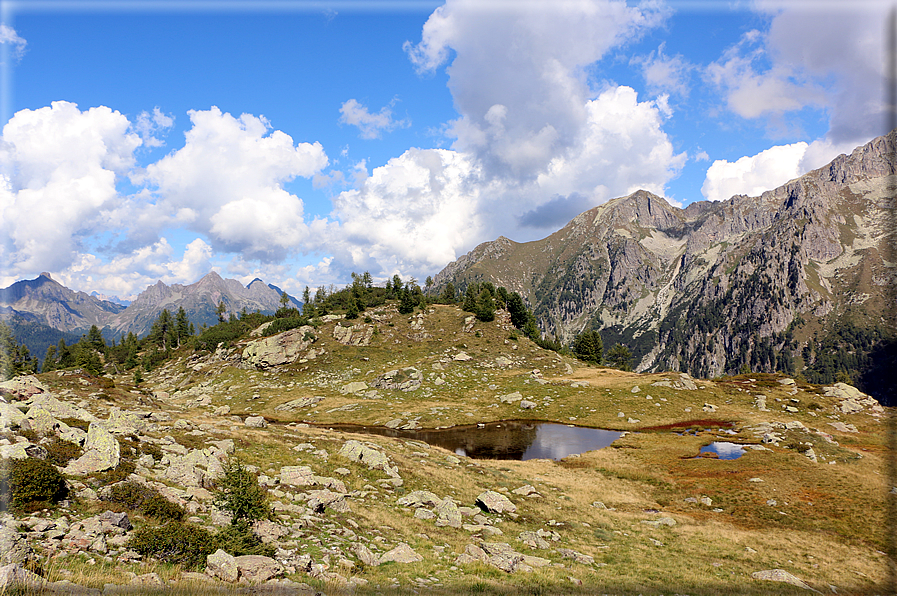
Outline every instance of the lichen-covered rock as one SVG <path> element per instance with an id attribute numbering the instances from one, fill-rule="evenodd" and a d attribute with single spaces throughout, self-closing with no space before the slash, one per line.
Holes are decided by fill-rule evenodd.
<path id="1" fill-rule="evenodd" d="M 275 407 L 275 411 L 290 411 L 304 408 L 312 406 L 324 400 L 324 397 L 320 396 L 316 396 L 312 397 L 305 397 L 293 400 L 279 405 Z"/>
<path id="2" fill-rule="evenodd" d="M 371 339 L 374 331 L 373 326 L 363 324 L 359 324 L 348 327 L 336 325 L 333 331 L 333 338 L 341 344 L 348 346 L 365 346 L 369 345 Z"/>
<path id="3" fill-rule="evenodd" d="M 250 342 L 244 348 L 241 355 L 242 362 L 258 368 L 265 368 L 287 364 L 298 360 L 302 352 L 308 348 L 315 340 L 314 328 L 310 326 L 301 326 L 275 335 Z"/>
<path id="4" fill-rule="evenodd" d="M 421 507 L 434 507 L 442 502 L 435 494 L 429 491 L 422 490 L 418 490 L 401 497 L 397 500 L 397 504 L 402 506 L 418 508 Z"/>
<path id="5" fill-rule="evenodd" d="M 30 424 L 25 415 L 21 410 L 13 405 L 5 402 L 0 402 L 0 432 L 6 432 L 19 429 L 26 430 L 31 429 Z"/>
<path id="6" fill-rule="evenodd" d="M 780 569 L 774 569 L 772 570 L 765 570 L 752 573 L 752 578 L 759 580 L 774 581 L 787 583 L 801 588 L 810 590 L 819 593 L 797 577 L 787 571 Z"/>
<path id="7" fill-rule="evenodd" d="M 23 534 L 20 534 L 13 519 L 8 517 L 0 521 L 0 565 L 6 566 L 11 564 L 24 565 L 34 558 L 34 553 Z"/>
<path id="8" fill-rule="evenodd" d="M 43 578 L 17 564 L 13 563 L 0 567 L 0 594 L 36 593 L 42 589 L 46 583 Z"/>
<path id="9" fill-rule="evenodd" d="M 264 428 L 268 426 L 267 421 L 261 416 L 248 416 L 244 421 L 244 425 L 251 428 Z"/>
<path id="10" fill-rule="evenodd" d="M 84 446 L 84 454 L 76 460 L 71 461 L 63 472 L 70 475 L 83 475 L 115 468 L 120 462 L 120 446 L 115 437 L 96 422 L 90 422 Z"/>
<path id="11" fill-rule="evenodd" d="M 446 526 L 458 528 L 462 526 L 462 518 L 461 513 L 457 505 L 447 496 L 436 506 L 436 513 L 437 515 L 436 526 Z"/>
<path id="12" fill-rule="evenodd" d="M 220 548 L 216 552 L 207 556 L 207 562 L 206 573 L 211 576 L 226 582 L 232 583 L 237 581 L 239 577 L 239 571 L 234 557 Z"/>
<path id="13" fill-rule="evenodd" d="M 490 490 L 482 493 L 476 498 L 476 505 L 485 511 L 495 513 L 516 512 L 516 507 L 508 498 L 501 494 Z"/>

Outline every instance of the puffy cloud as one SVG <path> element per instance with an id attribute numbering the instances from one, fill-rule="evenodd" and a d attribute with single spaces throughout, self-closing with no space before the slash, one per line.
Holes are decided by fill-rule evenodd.
<path id="1" fill-rule="evenodd" d="M 299 176 L 310 178 L 327 166 L 328 160 L 320 144 L 300 143 L 294 146 L 292 138 L 281 131 L 270 132 L 270 125 L 264 118 L 245 114 L 237 118 L 214 107 L 207 111 L 189 111 L 192 127 L 187 133 L 184 147 L 148 166 L 144 175 L 132 177 L 136 183 L 146 182 L 156 186 L 156 210 L 161 218 L 177 215 L 178 220 L 191 229 L 207 236 L 216 250 L 242 252 L 249 259 L 278 260 L 300 247 L 308 232 L 303 216 L 302 200 L 284 191 L 283 184 Z"/>
<path id="2" fill-rule="evenodd" d="M 159 107 L 155 107 L 152 113 L 143 110 L 137 117 L 135 122 L 132 127 L 139 135 L 145 147 L 160 147 L 164 145 L 163 141 L 155 136 L 158 134 L 163 133 L 172 127 L 174 120 L 174 116 L 163 113 Z"/>
<path id="3" fill-rule="evenodd" d="M 411 149 L 375 169 L 358 189 L 342 192 L 335 200 L 334 214 L 339 217 L 341 223 L 338 229 L 334 229 L 334 242 L 331 246 L 338 261 L 357 269 L 414 274 L 441 267 L 456 257 L 456 250 L 481 237 L 482 229 L 478 206 L 483 187 L 479 172 L 467 157 L 457 152 L 438 149 Z"/>
<path id="4" fill-rule="evenodd" d="M 655 10 L 627 6 L 625 2 L 602 0 L 579 0 L 556 3 L 531 2 L 508 4 L 484 3 L 477 0 L 450 0 L 432 14 L 424 25 L 421 42 L 415 45 L 406 42 L 405 48 L 413 64 L 421 71 L 431 71 L 453 58 L 447 69 L 450 90 L 461 117 L 452 124 L 450 131 L 456 138 L 454 149 L 474 154 L 483 164 L 489 176 L 535 177 L 556 157 L 574 145 L 588 117 L 586 103 L 591 94 L 584 68 L 599 60 L 612 48 L 635 38 L 643 31 L 658 24 L 664 16 Z"/>
<path id="5" fill-rule="evenodd" d="M 782 114 L 810 107 L 828 109 L 830 128 L 827 137 L 834 143 L 860 143 L 885 132 L 884 107 L 886 61 L 884 33 L 890 8 L 887 3 L 805 3 L 782 0 L 756 0 L 752 7 L 771 20 L 767 32 L 751 31 L 737 44 L 725 52 L 722 58 L 706 67 L 705 76 L 725 92 L 728 105 L 733 112 L 746 118 L 772 117 L 781 123 Z"/>
<path id="6" fill-rule="evenodd" d="M 44 270 L 57 271 L 67 266 L 79 251 L 83 237 L 106 230 L 111 222 L 109 214 L 119 206 L 119 196 L 116 190 L 116 178 L 134 165 L 134 150 L 141 144 L 140 138 L 129 130 L 130 124 L 125 116 L 106 107 L 92 108 L 82 113 L 74 103 L 54 102 L 48 107 L 17 112 L 4 127 L 0 157 L 4 183 L 0 191 L 0 227 L 3 239 L 1 258 L 10 270 L 23 273 Z"/>
<path id="7" fill-rule="evenodd" d="M 788 145 L 774 146 L 755 155 L 743 157 L 734 162 L 723 160 L 716 160 L 708 169 L 702 189 L 703 195 L 710 200 L 725 200 L 736 194 L 759 196 L 762 192 L 773 189 L 814 169 L 824 166 L 840 153 L 850 153 L 854 147 L 851 143 L 836 144 L 826 140 L 820 140 L 810 143 L 800 142 Z"/>
<path id="8" fill-rule="evenodd" d="M 373 114 L 369 112 L 368 108 L 354 99 L 349 99 L 340 108 L 340 122 L 358 127 L 360 131 L 360 137 L 364 139 L 375 139 L 380 137 L 382 132 L 388 132 L 398 128 L 405 128 L 411 125 L 409 120 L 394 120 L 391 109 L 395 101 L 384 107 L 377 113 Z"/>
<path id="9" fill-rule="evenodd" d="M 765 114 L 780 115 L 788 111 L 799 110 L 808 105 L 823 106 L 825 99 L 822 89 L 804 77 L 799 79 L 801 73 L 792 64 L 776 63 L 766 70 L 758 70 L 770 59 L 765 46 L 766 38 L 758 30 L 752 30 L 744 35 L 738 44 L 728 49 L 720 60 L 712 63 L 706 69 L 706 76 L 710 81 L 724 90 L 728 106 L 735 113 L 745 118 L 756 118 Z"/>
<path id="10" fill-rule="evenodd" d="M 9 45 L 14 48 L 14 53 L 17 59 L 21 59 L 24 54 L 27 44 L 26 40 L 20 37 L 14 29 L 5 24 L 0 23 L 0 44 Z"/>
<path id="11" fill-rule="evenodd" d="M 689 84 L 688 80 L 695 66 L 690 63 L 680 54 L 669 56 L 664 53 L 665 44 L 661 43 L 656 52 L 652 51 L 647 57 L 634 57 L 629 64 L 641 67 L 642 74 L 649 88 L 656 92 L 665 92 L 674 93 L 685 98 L 689 92 Z"/>

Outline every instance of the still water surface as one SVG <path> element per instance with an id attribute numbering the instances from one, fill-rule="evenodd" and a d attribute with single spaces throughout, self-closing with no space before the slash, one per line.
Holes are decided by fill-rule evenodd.
<path id="1" fill-rule="evenodd" d="M 730 460 L 739 458 L 744 452 L 744 446 L 730 442 L 721 442 L 717 441 L 705 446 L 701 447 L 699 453 L 714 453 L 718 455 L 719 459 Z"/>
<path id="2" fill-rule="evenodd" d="M 524 421 L 503 421 L 501 422 L 433 430 L 400 430 L 381 427 L 367 427 L 351 425 L 326 425 L 336 430 L 402 438 L 421 441 L 454 451 L 457 455 L 480 459 L 528 460 L 541 458 L 557 460 L 567 456 L 606 447 L 621 436 L 620 432 L 564 425 L 555 423 Z"/>

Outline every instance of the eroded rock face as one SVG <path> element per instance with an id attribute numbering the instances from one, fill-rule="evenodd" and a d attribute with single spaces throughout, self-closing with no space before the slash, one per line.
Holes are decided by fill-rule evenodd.
<path id="1" fill-rule="evenodd" d="M 6 566 L 11 564 L 24 565 L 34 558 L 34 553 L 24 536 L 19 533 L 13 520 L 11 519 L 0 520 L 0 565 Z"/>
<path id="2" fill-rule="evenodd" d="M 350 327 L 346 327 L 339 325 L 335 326 L 333 332 L 333 338 L 341 344 L 348 346 L 368 346 L 373 335 L 373 326 L 362 324 L 358 324 Z"/>
<path id="3" fill-rule="evenodd" d="M 30 424 L 27 420 L 25 414 L 18 408 L 11 404 L 0 402 L 0 432 L 6 432 L 15 429 L 19 429 L 26 430 L 30 429 Z"/>
<path id="4" fill-rule="evenodd" d="M 241 358 L 244 363 L 259 368 L 266 368 L 291 363 L 299 359 L 302 353 L 315 341 L 314 328 L 310 326 L 301 326 L 272 336 L 253 341 L 247 344 L 242 351 Z"/>
<path id="5" fill-rule="evenodd" d="M 259 555 L 242 555 L 244 556 L 235 557 L 234 561 L 239 571 L 240 576 L 253 583 L 260 583 L 281 575 L 284 573 L 284 568 L 279 562 L 272 558 Z"/>

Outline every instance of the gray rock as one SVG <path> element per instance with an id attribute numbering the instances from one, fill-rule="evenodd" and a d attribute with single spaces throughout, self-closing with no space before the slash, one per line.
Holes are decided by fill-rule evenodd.
<path id="1" fill-rule="evenodd" d="M 499 397 L 500 402 L 509 404 L 514 403 L 523 399 L 522 393 L 518 392 L 514 392 L 512 393 L 500 396 Z"/>
<path id="2" fill-rule="evenodd" d="M 19 533 L 12 519 L 8 518 L 0 522 L 0 565 L 7 566 L 11 564 L 20 565 L 25 565 L 35 557 L 34 553 L 25 536 Z"/>
<path id="3" fill-rule="evenodd" d="M 255 428 L 266 428 L 268 425 L 267 421 L 261 416 L 248 416 L 244 421 L 244 425 L 248 427 Z"/>
<path id="4" fill-rule="evenodd" d="M 527 531 L 519 533 L 518 540 L 531 548 L 545 549 L 549 548 L 550 544 L 546 541 L 535 532 Z"/>
<path id="5" fill-rule="evenodd" d="M 527 400 L 522 400 L 519 405 L 520 408 L 526 410 L 532 409 L 536 408 L 538 404 L 534 402 Z"/>
<path id="6" fill-rule="evenodd" d="M 324 490 L 314 490 L 309 492 L 310 497 L 307 502 L 309 508 L 316 513 L 322 513 L 327 509 L 337 512 L 350 512 L 351 510 L 344 494 L 333 492 L 324 488 Z"/>
<path id="7" fill-rule="evenodd" d="M 258 555 L 244 555 L 235 557 L 234 561 L 241 577 L 252 583 L 260 583 L 281 575 L 284 573 L 284 567 L 276 560 L 269 557 Z"/>
<path id="8" fill-rule="evenodd" d="M 399 543 L 396 547 L 385 553 L 379 559 L 380 564 L 389 562 L 404 563 L 412 563 L 422 561 L 423 557 L 414 551 L 410 546 L 405 543 Z"/>
<path id="9" fill-rule="evenodd" d="M 11 404 L 0 401 L 0 432 L 6 432 L 19 429 L 25 430 L 29 430 L 31 427 L 25 415 L 18 408 Z"/>
<path id="10" fill-rule="evenodd" d="M 341 394 L 352 394 L 361 392 L 365 391 L 369 388 L 366 382 L 356 381 L 355 382 L 351 382 L 339 389 Z"/>
<path id="11" fill-rule="evenodd" d="M 264 368 L 284 365 L 298 360 L 302 352 L 306 350 L 315 340 L 313 326 L 302 326 L 275 335 L 250 342 L 242 351 L 241 358 L 244 363 L 260 368 Z"/>
<path id="12" fill-rule="evenodd" d="M 65 475 L 83 475 L 115 468 L 120 462 L 120 447 L 117 439 L 97 422 L 91 422 L 88 431 L 84 446 L 84 454 L 76 460 L 71 461 L 64 470 Z"/>
<path id="13" fill-rule="evenodd" d="M 457 528 L 461 527 L 462 523 L 462 518 L 460 510 L 454 502 L 449 497 L 445 497 L 436 507 L 437 520 L 436 523 L 437 526 L 447 526 Z"/>
<path id="14" fill-rule="evenodd" d="M 421 507 L 434 507 L 438 505 L 442 502 L 435 494 L 430 491 L 421 490 L 417 491 L 414 491 L 398 499 L 397 504 L 402 506 L 418 508 Z"/>
<path id="15" fill-rule="evenodd" d="M 309 396 L 311 397 L 306 397 L 295 399 L 279 405 L 275 407 L 275 411 L 290 411 L 310 407 L 324 400 L 324 397 L 320 396 Z"/>
<path id="16" fill-rule="evenodd" d="M 774 581 L 787 583 L 798 587 L 820 593 L 819 591 L 814 589 L 801 580 L 797 577 L 790 573 L 781 569 L 774 569 L 772 570 L 765 570 L 752 573 L 752 578 L 759 580 Z"/>
<path id="17" fill-rule="evenodd" d="M 362 324 L 358 324 L 349 327 L 345 327 L 340 325 L 335 326 L 333 332 L 333 338 L 341 344 L 348 346 L 365 346 L 369 345 L 374 330 L 373 326 Z"/>
<path id="18" fill-rule="evenodd" d="M 385 373 L 377 377 L 371 382 L 371 386 L 381 389 L 394 390 L 399 390 L 405 392 L 415 391 L 420 387 L 423 380 L 423 375 L 421 371 L 413 367 L 407 367 L 402 369 L 394 370 Z"/>
<path id="19" fill-rule="evenodd" d="M 15 563 L 11 563 L 0 567 L 0 594 L 9 594 L 28 593 L 41 590 L 45 583 L 43 578 Z"/>
<path id="20" fill-rule="evenodd" d="M 370 469 L 378 469 L 386 472 L 388 476 L 395 478 L 399 477 L 397 468 L 389 465 L 389 461 L 386 455 L 374 448 L 355 440 L 349 440 L 343 446 L 339 452 L 340 455 L 352 461 L 364 463 Z"/>
<path id="21" fill-rule="evenodd" d="M 353 547 L 353 551 L 364 566 L 375 567 L 380 564 L 380 560 L 373 554 L 371 550 L 361 543 L 356 543 Z"/>
<path id="22" fill-rule="evenodd" d="M 239 571 L 234 557 L 220 548 L 216 552 L 207 556 L 207 560 L 206 573 L 210 576 L 226 582 L 232 583 L 237 581 L 239 577 Z"/>
<path id="23" fill-rule="evenodd" d="M 654 527 L 669 526 L 671 527 L 676 525 L 676 521 L 670 517 L 662 517 L 655 520 L 642 520 L 642 523 L 653 526 Z"/>
<path id="24" fill-rule="evenodd" d="M 481 493 L 476 500 L 476 505 L 485 511 L 495 513 L 501 513 L 508 512 L 512 513 L 516 511 L 516 507 L 508 498 L 501 494 L 491 490 Z"/>

